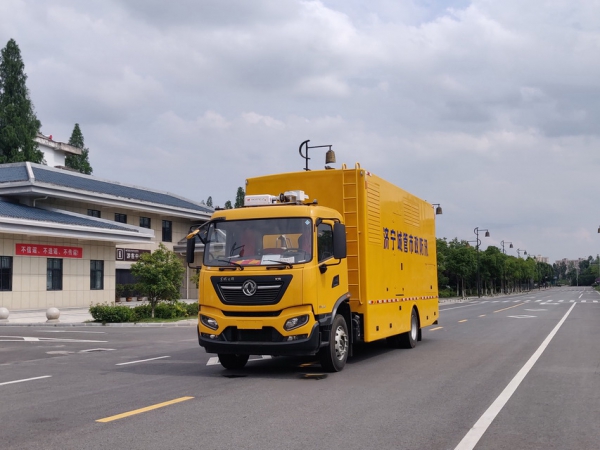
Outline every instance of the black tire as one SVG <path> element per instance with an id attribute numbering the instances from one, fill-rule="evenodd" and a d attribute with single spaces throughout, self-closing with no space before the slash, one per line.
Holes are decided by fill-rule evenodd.
<path id="1" fill-rule="evenodd" d="M 415 347 L 419 337 L 420 332 L 418 316 L 415 308 L 413 308 L 411 312 L 410 323 L 410 331 L 389 337 L 387 341 L 390 346 L 394 348 L 402 348 L 409 349 Z"/>
<path id="2" fill-rule="evenodd" d="M 218 354 L 219 361 L 224 368 L 230 370 L 238 370 L 244 368 L 249 358 L 249 355 L 235 354 Z"/>
<path id="3" fill-rule="evenodd" d="M 348 357 L 350 344 L 348 330 L 346 322 L 343 316 L 338 314 L 335 317 L 332 324 L 330 337 L 329 340 L 329 345 L 320 349 L 319 354 L 320 361 L 323 369 L 329 372 L 338 372 L 344 369 Z"/>

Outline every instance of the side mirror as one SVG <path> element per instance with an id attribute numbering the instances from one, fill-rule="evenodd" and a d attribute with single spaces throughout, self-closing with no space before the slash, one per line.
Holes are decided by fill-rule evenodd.
<path id="1" fill-rule="evenodd" d="M 347 254 L 346 229 L 344 224 L 339 223 L 335 223 L 333 230 L 333 255 L 335 259 L 341 259 L 346 258 Z"/>
<path id="2" fill-rule="evenodd" d="M 195 256 L 194 254 L 195 250 L 196 234 L 192 237 L 187 239 L 186 255 L 186 259 L 188 264 L 190 264 L 194 263 Z"/>

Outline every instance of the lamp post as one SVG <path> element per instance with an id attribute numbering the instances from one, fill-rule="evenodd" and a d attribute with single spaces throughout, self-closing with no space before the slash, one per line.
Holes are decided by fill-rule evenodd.
<path id="1" fill-rule="evenodd" d="M 479 247 L 481 243 L 480 239 L 479 238 L 479 232 L 481 231 L 485 231 L 485 237 L 489 237 L 490 235 L 489 230 L 485 229 L 480 229 L 477 226 L 474 230 L 474 234 L 476 234 L 476 248 L 477 270 L 477 289 L 479 299 L 481 296 L 480 268 Z"/>
<path id="2" fill-rule="evenodd" d="M 527 255 L 527 251 L 526 250 L 518 249 L 517 248 L 518 257 L 521 258 L 520 253 L 522 250 L 524 253 L 524 255 Z"/>
<path id="3" fill-rule="evenodd" d="M 326 159 L 325 163 L 327 164 L 336 162 L 335 154 L 333 150 L 331 149 L 332 145 L 308 146 L 310 140 L 306 140 L 300 144 L 299 151 L 300 155 L 305 159 L 305 171 L 309 171 L 308 162 L 309 159 L 308 154 L 308 149 L 321 148 L 326 148 L 330 149 L 326 152 Z M 304 155 L 301 148 L 305 147 L 305 153 Z M 328 166 L 325 166 L 326 169 L 332 169 Z"/>
<path id="4" fill-rule="evenodd" d="M 502 292 L 506 294 L 506 287 L 505 272 L 505 268 L 503 265 L 502 289 Z M 503 239 L 501 242 L 503 255 L 504 253 L 505 255 L 505 247 L 504 249 L 505 243 L 510 244 L 509 248 L 513 248 L 513 243 L 511 242 L 505 242 Z"/>
<path id="5" fill-rule="evenodd" d="M 507 244 L 510 244 L 509 248 L 513 248 L 513 243 L 511 242 L 506 242 L 503 240 L 502 241 L 501 240 L 502 250 L 505 255 L 505 247 L 504 249 L 505 243 Z"/>
<path id="6" fill-rule="evenodd" d="M 438 204 L 432 203 L 432 206 L 436 207 L 435 212 L 436 215 L 440 215 L 444 212 L 442 212 L 442 208 L 440 204 Z"/>

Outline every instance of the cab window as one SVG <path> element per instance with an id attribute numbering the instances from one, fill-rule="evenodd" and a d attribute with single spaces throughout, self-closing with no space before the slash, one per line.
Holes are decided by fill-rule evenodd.
<path id="1" fill-rule="evenodd" d="M 333 230 L 331 225 L 323 223 L 320 223 L 317 229 L 317 243 L 318 261 L 320 262 L 330 258 L 333 256 Z"/>

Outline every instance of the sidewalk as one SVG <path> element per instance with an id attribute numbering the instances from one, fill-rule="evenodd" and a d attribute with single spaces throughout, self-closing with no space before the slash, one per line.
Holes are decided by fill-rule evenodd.
<path id="1" fill-rule="evenodd" d="M 25 310 L 19 310 L 9 311 L 8 323 L 0 321 L 0 326 L 105 326 L 189 326 L 197 323 L 197 319 L 182 320 L 177 322 L 153 323 L 122 323 L 108 324 L 94 323 L 88 308 L 59 308 L 60 316 L 57 322 L 48 322 L 46 315 L 47 309 Z M 133 307 L 147 303 L 145 302 L 134 302 L 130 303 L 119 303 L 118 305 Z M 191 303 L 197 302 L 197 299 L 183 299 L 182 302 Z"/>

